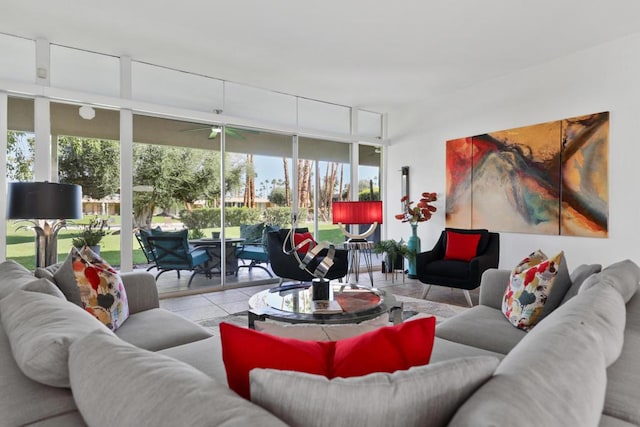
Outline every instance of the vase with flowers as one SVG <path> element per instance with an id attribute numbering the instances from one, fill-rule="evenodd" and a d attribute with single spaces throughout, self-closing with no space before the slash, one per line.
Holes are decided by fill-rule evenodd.
<path id="1" fill-rule="evenodd" d="M 412 230 L 412 234 L 407 243 L 409 250 L 413 255 L 409 260 L 408 276 L 411 278 L 416 278 L 416 259 L 415 255 L 420 252 L 420 239 L 417 234 L 417 227 L 418 223 L 428 221 L 438 209 L 430 203 L 437 201 L 437 194 L 434 192 L 423 192 L 419 201 L 413 206 L 414 202 L 406 195 L 400 199 L 403 206 L 403 212 L 394 216 L 403 222 L 408 222 L 411 226 Z"/>

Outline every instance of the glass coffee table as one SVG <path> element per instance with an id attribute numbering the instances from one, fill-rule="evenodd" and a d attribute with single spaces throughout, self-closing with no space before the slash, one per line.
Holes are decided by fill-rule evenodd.
<path id="1" fill-rule="evenodd" d="M 358 323 L 381 316 L 388 312 L 394 325 L 402 322 L 402 303 L 397 301 L 391 293 L 373 288 L 344 288 L 343 283 L 330 287 L 329 301 L 332 309 L 336 306 L 337 310 L 324 310 L 312 301 L 312 290 L 310 286 L 274 288 L 254 294 L 249 300 L 248 323 L 250 328 L 254 328 L 256 320 L 264 320 L 269 319 L 291 323 L 336 324 Z"/>

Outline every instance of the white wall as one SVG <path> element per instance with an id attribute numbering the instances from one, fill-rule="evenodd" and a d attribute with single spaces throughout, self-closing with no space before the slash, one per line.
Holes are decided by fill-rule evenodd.
<path id="1" fill-rule="evenodd" d="M 400 209 L 400 166 L 410 165 L 411 195 L 416 200 L 422 191 L 438 191 L 438 212 L 431 221 L 419 225 L 423 251 L 431 248 L 445 225 L 445 145 L 447 140 L 603 111 L 610 111 L 609 196 L 609 237 L 602 239 L 591 238 L 501 233 L 501 268 L 511 268 L 531 251 L 540 248 L 550 256 L 561 250 L 565 250 L 570 270 L 582 263 L 600 263 L 604 265 L 627 258 L 640 262 L 640 33 L 636 35 L 601 45 L 555 61 L 476 85 L 447 96 L 427 99 L 422 103 L 390 113 L 389 133 L 390 138 L 386 212 L 389 219 L 386 224 L 388 238 L 409 237 L 410 227 L 392 218 Z"/>

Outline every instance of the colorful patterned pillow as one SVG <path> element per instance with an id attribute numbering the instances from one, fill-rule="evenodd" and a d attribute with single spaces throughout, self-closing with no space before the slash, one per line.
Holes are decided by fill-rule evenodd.
<path id="1" fill-rule="evenodd" d="M 509 284 L 504 295 L 502 305 L 502 311 L 510 322 L 518 328 L 527 331 L 537 324 L 553 307 L 545 307 L 555 285 L 560 292 L 556 292 L 556 296 L 560 293 L 564 294 L 570 282 L 567 278 L 568 274 L 564 260 L 564 253 L 562 252 L 549 259 L 541 250 L 534 252 L 520 262 L 512 271 Z M 559 295 L 550 305 L 558 304 L 563 295 Z M 562 269 L 561 279 L 557 281 L 558 273 Z"/>
<path id="2" fill-rule="evenodd" d="M 122 325 L 129 315 L 128 303 L 124 286 L 118 273 L 107 263 L 86 246 L 79 250 L 73 247 L 71 253 L 74 274 L 80 291 L 82 307 L 113 331 Z"/>

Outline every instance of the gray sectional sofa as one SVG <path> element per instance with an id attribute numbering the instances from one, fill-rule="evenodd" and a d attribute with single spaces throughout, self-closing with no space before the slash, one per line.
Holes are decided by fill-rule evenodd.
<path id="1" fill-rule="evenodd" d="M 155 426 L 194 425 L 286 425 L 281 418 L 238 396 L 227 388 L 219 338 L 188 321 L 160 308 L 153 276 L 147 273 L 122 274 L 132 315 L 114 335 L 77 306 L 68 302 L 47 279 L 36 280 L 31 273 L 11 261 L 0 264 L 0 425 L 68 426 L 83 425 Z M 564 303 L 526 334 L 510 325 L 500 311 L 501 298 L 508 281 L 509 271 L 491 270 L 484 275 L 480 290 L 480 304 L 438 325 L 430 365 L 394 374 L 374 374 L 376 384 L 396 381 L 399 376 L 410 377 L 419 388 L 424 370 L 435 369 L 447 381 L 460 381 L 466 392 L 443 417 L 447 400 L 452 405 L 451 389 L 431 400 L 433 419 L 454 426 L 640 426 L 640 311 L 640 298 L 637 294 L 640 270 L 632 261 L 622 261 L 594 275 L 592 266 L 582 266 L 571 275 L 576 285 L 568 291 Z M 488 378 L 464 385 L 475 359 L 490 367 Z M 382 386 L 383 396 L 374 396 L 373 386 L 365 384 L 370 402 L 386 401 L 393 396 Z M 264 369 L 262 374 L 275 375 L 266 385 L 283 382 L 282 376 Z M 346 415 L 333 425 L 354 424 L 354 414 Z M 35 379 L 52 376 L 59 385 L 50 386 Z M 418 403 L 425 395 L 408 392 Z M 394 413 L 396 425 L 406 419 Z M 53 351 L 61 354 L 41 360 Z M 425 383 L 437 388 L 427 375 Z"/>

